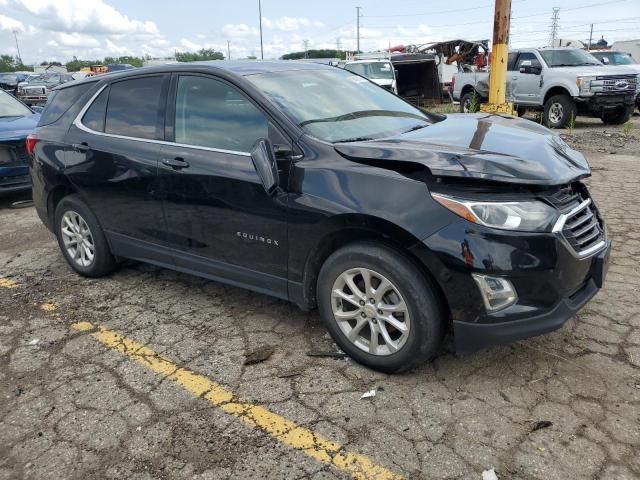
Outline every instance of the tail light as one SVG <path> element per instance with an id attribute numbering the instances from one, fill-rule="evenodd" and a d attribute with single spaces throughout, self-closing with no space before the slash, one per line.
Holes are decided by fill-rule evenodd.
<path id="1" fill-rule="evenodd" d="M 27 136 L 26 141 L 26 149 L 28 154 L 32 156 L 37 142 L 38 140 L 35 134 L 32 133 Z"/>

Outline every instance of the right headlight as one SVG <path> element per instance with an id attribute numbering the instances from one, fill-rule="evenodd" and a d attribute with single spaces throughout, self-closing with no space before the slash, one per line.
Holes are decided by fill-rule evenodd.
<path id="1" fill-rule="evenodd" d="M 550 231 L 558 218 L 558 213 L 556 209 L 540 201 L 535 200 L 502 202 L 488 201 L 481 201 L 457 198 L 447 195 L 432 193 L 432 197 L 443 206 L 454 213 L 471 222 L 494 228 L 516 231 L 539 232 Z"/>

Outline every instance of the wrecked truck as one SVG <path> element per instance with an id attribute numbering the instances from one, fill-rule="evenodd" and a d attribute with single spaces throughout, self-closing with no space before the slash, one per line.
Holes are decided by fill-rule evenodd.
<path id="1" fill-rule="evenodd" d="M 158 66 L 141 71 L 132 70 L 64 85 L 55 90 L 37 129 L 27 140 L 32 169 L 34 203 L 41 219 L 56 235 L 64 258 L 78 274 L 96 278 L 114 271 L 120 259 L 131 258 L 245 288 L 295 303 L 307 311 L 318 307 L 322 321 L 341 349 L 354 359 L 374 369 L 392 373 L 409 369 L 435 356 L 446 331 L 453 331 L 457 352 L 468 352 L 557 330 L 596 294 L 605 280 L 610 245 L 604 220 L 583 180 L 591 174 L 585 158 L 548 129 L 527 120 L 484 114 L 437 115 L 426 113 L 362 77 L 342 69 L 312 63 L 220 61 Z"/>

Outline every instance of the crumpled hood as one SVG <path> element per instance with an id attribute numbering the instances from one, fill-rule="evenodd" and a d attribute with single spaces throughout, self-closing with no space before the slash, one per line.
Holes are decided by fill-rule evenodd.
<path id="1" fill-rule="evenodd" d="M 557 185 L 568 183 L 591 174 L 588 163 L 582 154 L 572 149 L 559 137 L 546 128 L 534 122 L 518 118 L 480 113 L 476 114 L 450 114 L 442 121 L 409 133 L 379 140 L 334 144 L 336 151 L 354 161 L 373 162 L 384 169 L 384 161 L 397 161 L 424 165 L 436 176 L 465 177 L 520 184 Z"/>
<path id="2" fill-rule="evenodd" d="M 0 118 L 0 141 L 4 141 L 21 140 L 26 138 L 28 134 L 34 130 L 40 118 L 40 114 L 32 114 L 21 117 L 17 116 L 13 117 Z"/>

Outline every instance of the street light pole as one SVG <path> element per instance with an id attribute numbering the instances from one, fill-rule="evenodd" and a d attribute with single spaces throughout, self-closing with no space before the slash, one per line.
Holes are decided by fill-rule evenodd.
<path id="1" fill-rule="evenodd" d="M 230 42 L 231 41 L 227 40 L 227 60 L 231 60 L 230 53 Z"/>
<path id="2" fill-rule="evenodd" d="M 357 13 L 357 44 L 356 53 L 360 53 L 360 11 L 361 7 L 356 7 Z"/>
<path id="3" fill-rule="evenodd" d="M 259 22 L 260 40 L 261 56 L 261 60 L 263 60 L 264 59 L 263 54 L 263 45 L 262 26 L 261 3 L 261 0 L 258 0 L 259 12 Z"/>

